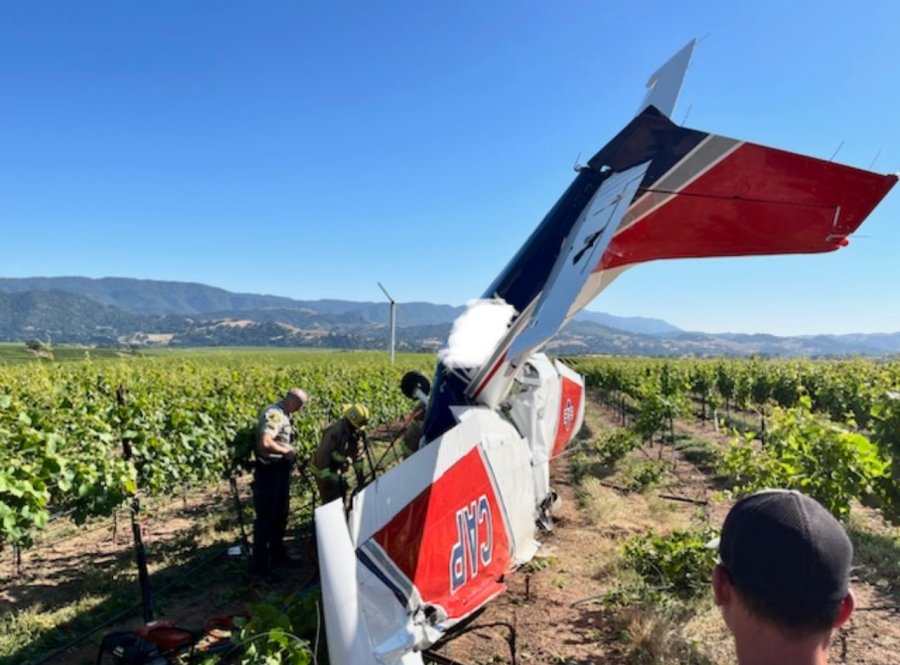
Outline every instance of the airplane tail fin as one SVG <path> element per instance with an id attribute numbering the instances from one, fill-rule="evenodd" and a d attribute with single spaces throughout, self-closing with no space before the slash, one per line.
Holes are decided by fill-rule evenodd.
<path id="1" fill-rule="evenodd" d="M 678 126 L 670 118 L 695 44 L 692 40 L 650 78 L 648 93 L 637 116 L 583 166 L 568 188 L 483 296 L 513 307 L 515 314 L 486 361 L 456 374 L 449 384 L 438 379 L 424 430 L 428 441 L 453 422 L 442 405 L 477 402 L 494 408 L 503 401 L 523 360 L 540 348 L 624 270 L 640 263 L 664 259 L 828 252 L 841 247 L 897 182 L 897 176 L 880 174 L 811 157 Z"/>
<path id="2" fill-rule="evenodd" d="M 669 118 L 674 111 L 693 50 L 697 40 L 693 39 L 686 45 L 651 76 L 646 84 L 647 92 L 636 115 L 640 115 L 646 108 L 652 106 Z"/>

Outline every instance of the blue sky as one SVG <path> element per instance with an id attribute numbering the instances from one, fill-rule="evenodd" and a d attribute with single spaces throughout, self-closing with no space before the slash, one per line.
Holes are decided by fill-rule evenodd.
<path id="1" fill-rule="evenodd" d="M 843 141 L 835 160 L 868 169 L 900 172 L 900 2 L 813 2 L 383 2 L 0 0 L 0 275 L 11 277 L 68 275 L 117 276 L 200 282 L 240 292 L 270 293 L 298 298 L 381 299 L 380 279 L 398 300 L 460 304 L 481 294 L 570 182 L 576 157 L 589 157 L 634 115 L 649 74 L 692 37 L 701 37 L 674 119 L 691 127 L 829 159 Z M 588 308 L 620 315 L 660 317 L 684 329 L 785 334 L 900 331 L 900 188 L 890 194 L 844 250 L 828 255 L 659 262 L 630 269 Z"/>

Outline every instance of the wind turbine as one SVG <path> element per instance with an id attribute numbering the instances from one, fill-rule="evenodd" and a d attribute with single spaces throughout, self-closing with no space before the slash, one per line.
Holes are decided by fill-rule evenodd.
<path id="1" fill-rule="evenodd" d="M 380 282 L 376 282 L 387 298 L 390 304 L 390 360 L 391 364 L 394 364 L 395 358 L 395 328 L 396 302 L 388 293 L 384 287 Z"/>

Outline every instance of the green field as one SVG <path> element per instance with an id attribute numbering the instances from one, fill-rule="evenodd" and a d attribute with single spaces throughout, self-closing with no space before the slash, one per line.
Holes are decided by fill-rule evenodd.
<path id="1" fill-rule="evenodd" d="M 299 355 L 337 355 L 342 358 L 351 355 L 361 358 L 374 358 L 386 356 L 386 352 L 305 348 L 243 347 L 150 348 L 142 349 L 133 352 L 129 350 L 101 347 L 91 347 L 76 345 L 61 345 L 52 347 L 52 357 L 42 357 L 29 350 L 24 343 L 12 342 L 0 342 L 0 365 L 30 362 L 41 362 L 45 363 L 116 358 L 124 359 L 137 357 L 158 358 L 211 358 L 215 359 L 228 358 L 251 358 L 263 361 L 295 358 Z M 424 354 L 399 354 L 407 356 L 415 356 Z"/>
<path id="2" fill-rule="evenodd" d="M 33 362 L 58 362 L 78 360 L 104 358 L 117 358 L 133 355 L 126 351 L 108 348 L 93 348 L 81 346 L 65 345 L 53 347 L 52 352 L 53 358 L 39 357 L 25 347 L 25 343 L 0 342 L 0 365 Z"/>
<path id="3" fill-rule="evenodd" d="M 310 454 L 326 425 L 350 402 L 364 402 L 372 412 L 371 430 L 389 431 L 413 406 L 399 391 L 400 377 L 411 369 L 433 374 L 436 358 L 431 354 L 400 354 L 392 366 L 386 353 L 272 348 L 153 349 L 138 354 L 74 347 L 55 347 L 53 360 L 33 357 L 22 344 L 0 344 L 0 446 L 6 462 L 0 472 L 0 619 L 0 665 L 31 662 L 137 601 L 133 556 L 129 551 L 128 505 L 138 495 L 151 528 L 150 559 L 153 585 L 164 588 L 240 538 L 228 482 L 239 477 L 247 501 L 249 477 L 234 464 L 238 434 L 254 427 L 259 410 L 297 385 L 310 393 L 309 406 L 294 417 L 301 458 Z M 798 486 L 846 519 L 878 519 L 865 541 L 887 554 L 870 558 L 896 562 L 897 535 L 882 522 L 900 517 L 896 462 L 900 449 L 900 364 L 863 361 L 656 360 L 633 358 L 583 358 L 568 360 L 587 380 L 589 413 L 584 439 L 566 460 L 587 497 L 580 499 L 603 535 L 612 506 L 623 515 L 636 515 L 641 494 L 667 484 L 667 494 L 702 496 L 702 502 L 726 489 L 739 493 L 765 486 Z M 193 612 L 230 611 L 257 593 L 239 563 L 223 556 L 193 579 L 176 585 L 158 602 L 170 616 L 197 619 Z M 313 484 L 296 482 L 291 516 L 297 546 L 311 523 Z M 632 595 L 666 585 L 656 580 L 636 590 L 615 579 L 623 612 L 633 610 Z M 619 566 L 621 543 L 613 530 L 598 546 L 610 550 L 610 569 Z M 631 547 L 639 565 L 661 543 L 642 539 Z M 623 534 L 673 526 L 648 517 L 643 523 L 627 524 Z M 873 566 L 872 579 L 896 582 L 896 570 Z M 692 543 L 665 542 L 675 552 L 701 550 Z M 93 650 L 61 662 L 92 662 Z M 694 506 L 687 503 L 682 527 L 693 522 Z M 133 461 L 124 460 L 122 441 L 131 442 Z M 552 587 L 563 575 L 548 564 Z M 730 428 L 750 429 L 730 442 Z"/>
<path id="4" fill-rule="evenodd" d="M 302 459 L 317 445 L 322 429 L 350 403 L 364 402 L 372 412 L 371 428 L 397 423 L 414 405 L 399 390 L 400 379 L 407 370 L 433 373 L 435 358 L 429 354 L 400 354 L 393 366 L 384 352 L 328 352 L 293 349 L 220 348 L 153 351 L 135 355 L 70 347 L 55 347 L 53 360 L 33 357 L 22 345 L 6 344 L 0 354 L 0 446 L 6 462 L 0 472 L 0 551 L 10 596 L 0 591 L 0 601 L 14 602 L 20 592 L 30 596 L 36 588 L 53 587 L 50 577 L 70 577 L 70 571 L 48 563 L 27 567 L 21 576 L 13 560 L 43 560 L 63 545 L 60 534 L 71 528 L 76 539 L 84 528 L 113 528 L 112 517 L 126 512 L 133 497 L 139 496 L 151 514 L 171 510 L 195 495 L 215 512 L 199 519 L 192 514 L 190 538 L 179 530 L 171 535 L 171 543 L 150 557 L 154 578 L 175 576 L 237 537 L 227 481 L 243 476 L 238 434 L 253 429 L 260 409 L 278 400 L 292 386 L 301 386 L 311 395 L 308 406 L 293 417 Z M 105 558 L 89 553 L 105 549 L 106 536 L 84 541 L 70 541 L 77 572 L 69 590 L 10 607 L 0 602 L 0 664 L 23 662 L 62 643 L 73 634 L 121 608 L 117 596 L 134 603 L 133 558 L 120 553 L 112 580 L 95 566 Z M 300 526 L 311 521 L 311 485 L 299 485 L 292 520 Z M 229 565 L 222 574 L 224 585 L 244 572 Z M 123 457 L 123 440 L 134 450 L 132 462 Z M 85 585 L 77 581 L 86 576 L 95 581 Z"/>

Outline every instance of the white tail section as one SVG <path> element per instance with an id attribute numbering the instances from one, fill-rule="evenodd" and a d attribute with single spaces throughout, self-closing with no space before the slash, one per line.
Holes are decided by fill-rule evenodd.
<path id="1" fill-rule="evenodd" d="M 693 49 L 697 39 L 693 39 L 650 77 L 646 85 L 648 91 L 636 115 L 638 115 L 649 106 L 653 106 L 667 117 L 671 117 L 677 102 L 686 71 L 689 65 Z"/>

